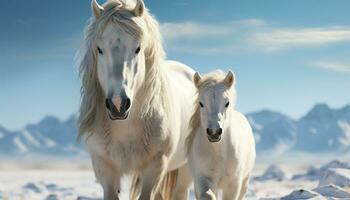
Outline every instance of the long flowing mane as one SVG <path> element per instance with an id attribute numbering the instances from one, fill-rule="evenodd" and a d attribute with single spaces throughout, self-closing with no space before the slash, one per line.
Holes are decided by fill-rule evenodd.
<path id="1" fill-rule="evenodd" d="M 152 15 L 146 9 L 141 17 L 137 17 L 131 16 L 130 12 L 131 8 L 122 0 L 111 0 L 103 5 L 104 10 L 99 18 L 92 17 L 86 27 L 85 34 L 84 44 L 79 53 L 79 74 L 82 80 L 81 93 L 81 104 L 78 123 L 79 131 L 79 138 L 86 134 L 91 134 L 106 129 L 107 123 L 107 117 L 104 105 L 104 94 L 98 80 L 96 63 L 97 63 L 96 40 L 102 33 L 107 23 L 111 22 L 120 27 L 135 38 L 141 39 L 144 49 L 146 69 L 146 78 L 143 84 L 142 93 L 142 108 L 140 116 L 142 118 L 152 115 L 155 108 L 162 108 L 165 110 L 169 107 L 167 97 L 165 87 L 164 89 L 165 81 L 162 70 L 160 67 L 161 63 L 165 58 L 165 53 L 163 49 L 162 40 L 159 29 L 159 25 Z"/>
<path id="2" fill-rule="evenodd" d="M 197 90 L 196 99 L 194 107 L 194 111 L 191 117 L 190 122 L 190 134 L 187 136 L 186 141 L 187 152 L 189 152 L 196 134 L 201 124 L 200 115 L 199 96 L 198 94 L 209 87 L 217 84 L 222 83 L 226 76 L 224 72 L 220 70 L 216 70 L 202 77 L 200 81 L 197 86 Z M 231 88 L 231 92 L 232 90 L 234 97 L 236 94 L 235 90 Z"/>

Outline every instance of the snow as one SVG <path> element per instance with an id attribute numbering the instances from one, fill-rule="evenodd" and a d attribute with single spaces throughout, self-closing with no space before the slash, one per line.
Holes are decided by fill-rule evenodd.
<path id="1" fill-rule="evenodd" d="M 41 133 L 37 132 L 36 134 L 38 138 L 40 138 L 44 143 L 45 147 L 51 148 L 56 146 L 56 142 L 51 139 L 48 138 L 43 136 Z"/>
<path id="2" fill-rule="evenodd" d="M 26 170 L 6 171 L 0 170 L 0 199 L 23 200 L 21 199 L 40 200 L 52 199 L 57 200 L 102 200 L 103 192 L 101 186 L 96 181 L 92 170 L 43 170 Z M 297 182 L 293 183 L 289 181 L 281 182 L 273 181 L 259 182 L 255 182 L 253 181 L 247 195 L 247 200 L 255 200 L 261 197 L 278 196 L 291 192 L 291 187 L 301 187 L 306 185 L 311 188 L 315 186 L 315 183 Z M 124 177 L 122 187 L 122 197 L 119 199 L 128 199 L 128 192 L 126 188 L 128 188 L 130 183 L 127 178 Z M 191 200 L 194 199 L 193 189 L 191 189 L 190 194 Z M 270 193 L 273 188 L 278 193 Z"/>
<path id="3" fill-rule="evenodd" d="M 30 144 L 38 148 L 40 147 L 40 145 L 39 141 L 36 140 L 28 130 L 24 129 L 23 131 L 22 129 L 22 133 L 23 135 L 29 143 Z"/>
<path id="4" fill-rule="evenodd" d="M 91 171 L 71 171 L 49 170 L 21 170 L 19 171 L 0 171 L 0 191 L 2 191 L 4 199 L 8 198 L 12 200 L 22 200 L 25 196 L 25 199 L 36 200 L 50 199 L 51 200 L 55 199 L 64 200 L 75 200 L 81 197 L 86 197 L 85 199 L 99 200 L 102 196 L 102 189 L 95 180 L 94 175 Z"/>
<path id="5" fill-rule="evenodd" d="M 322 172 L 324 173 L 314 173 L 314 179 L 291 179 L 290 177 L 297 172 L 306 171 L 307 168 L 299 166 L 293 166 L 286 164 L 280 166 L 272 165 L 268 167 L 257 164 L 256 168 L 253 173 L 253 177 L 257 174 L 264 174 L 260 178 L 252 178 L 249 187 L 246 198 L 248 200 L 256 200 L 260 199 L 267 200 L 283 200 L 310 199 L 314 200 L 323 199 L 350 199 L 349 186 L 348 178 L 350 174 L 350 170 L 346 169 L 348 163 L 337 161 L 332 161 L 320 167 L 313 166 L 308 169 L 308 172 L 313 171 Z M 89 169 L 66 170 L 62 169 L 58 170 L 51 169 L 29 170 L 0 170 L 0 199 L 23 200 L 21 199 L 40 200 L 102 200 L 103 190 L 95 178 L 93 171 Z M 128 177 L 123 177 L 122 184 L 121 195 L 120 199 L 128 199 L 128 190 L 130 182 Z M 194 200 L 194 195 L 193 188 L 191 188 L 189 200 Z M 333 174 L 327 172 L 334 172 Z"/>
<path id="6" fill-rule="evenodd" d="M 15 137 L 13 140 L 13 142 L 20 152 L 23 153 L 28 152 L 28 148 L 26 146 L 19 137 Z"/>

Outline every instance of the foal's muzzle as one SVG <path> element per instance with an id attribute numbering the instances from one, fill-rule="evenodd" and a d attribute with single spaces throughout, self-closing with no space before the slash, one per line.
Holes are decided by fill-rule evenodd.
<path id="1" fill-rule="evenodd" d="M 131 100 L 127 97 L 123 98 L 122 98 L 119 111 L 117 108 L 114 104 L 111 98 L 107 98 L 105 102 L 106 107 L 108 111 L 109 117 L 112 120 L 124 120 L 128 117 L 130 108 L 131 106 Z"/>
<path id="2" fill-rule="evenodd" d="M 208 140 L 211 142 L 217 142 L 221 140 L 222 130 L 222 128 L 213 129 L 211 128 L 207 128 L 206 132 L 207 131 Z"/>

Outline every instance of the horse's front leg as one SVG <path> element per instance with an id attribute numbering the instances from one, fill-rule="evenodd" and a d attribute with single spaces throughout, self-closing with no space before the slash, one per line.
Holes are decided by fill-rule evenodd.
<path id="1" fill-rule="evenodd" d="M 162 198 L 160 189 L 161 183 L 166 173 L 166 167 L 168 160 L 164 155 L 158 155 L 153 159 L 155 160 L 150 161 L 148 166 L 143 170 L 141 177 L 142 185 L 142 189 L 141 194 L 139 198 L 139 200 L 161 200 Z"/>
<path id="2" fill-rule="evenodd" d="M 106 156 L 92 155 L 92 163 L 96 178 L 99 181 L 103 188 L 104 194 L 104 200 L 119 200 L 118 196 L 120 192 L 120 175 L 110 159 Z"/>

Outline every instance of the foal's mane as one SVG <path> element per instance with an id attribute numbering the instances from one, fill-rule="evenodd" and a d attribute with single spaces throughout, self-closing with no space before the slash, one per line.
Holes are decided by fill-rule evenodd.
<path id="1" fill-rule="evenodd" d="M 168 109 L 164 86 L 165 82 L 162 70 L 159 65 L 165 58 L 165 53 L 163 49 L 161 36 L 158 23 L 146 8 L 141 17 L 136 17 L 131 14 L 132 8 L 123 0 L 109 0 L 103 5 L 104 9 L 99 18 L 92 17 L 86 27 L 85 32 L 84 46 L 80 50 L 79 55 L 79 74 L 82 80 L 81 93 L 81 104 L 78 123 L 79 131 L 79 138 L 86 134 L 91 134 L 106 129 L 107 119 L 104 104 L 104 94 L 98 80 L 96 63 L 97 64 L 96 42 L 98 37 L 100 37 L 106 25 L 110 22 L 120 27 L 126 32 L 137 39 L 140 39 L 144 49 L 146 74 L 142 89 L 142 94 L 139 94 L 139 98 L 142 99 L 142 109 L 140 114 L 140 118 L 144 118 L 153 114 L 154 108 L 158 108 Z"/>
<path id="2" fill-rule="evenodd" d="M 199 93 L 206 89 L 207 89 L 212 86 L 222 83 L 226 76 L 224 72 L 220 70 L 215 70 L 217 71 L 210 72 L 210 73 L 203 76 L 197 85 L 197 91 L 195 103 L 194 108 L 195 108 L 190 120 L 190 134 L 187 136 L 186 141 L 187 153 L 188 153 L 193 143 L 193 141 L 198 130 L 201 124 L 200 115 L 199 97 Z M 232 88 L 229 90 L 233 90 Z"/>

